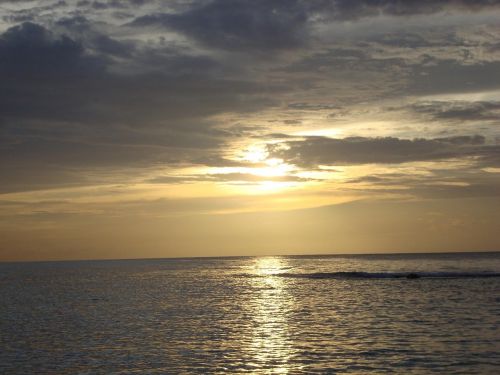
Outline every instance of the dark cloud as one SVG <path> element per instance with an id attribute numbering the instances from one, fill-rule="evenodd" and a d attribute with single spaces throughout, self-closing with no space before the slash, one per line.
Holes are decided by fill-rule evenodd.
<path id="1" fill-rule="evenodd" d="M 295 0 L 291 1 L 279 0 L 275 1 L 259 0 L 250 1 L 246 0 L 238 1 L 216 0 L 204 5 L 190 9 L 182 13 L 174 14 L 153 14 L 137 18 L 133 23 L 134 26 L 141 26 L 160 25 L 183 33 L 205 44 L 220 48 L 237 49 L 278 49 L 296 47 L 302 43 L 311 6 L 305 2 Z"/>
<path id="2" fill-rule="evenodd" d="M 33 15 L 27 12 L 20 12 L 22 13 L 12 14 L 2 16 L 2 20 L 9 23 L 19 23 L 32 21 L 35 17 Z"/>
<path id="3" fill-rule="evenodd" d="M 325 103 L 311 103 L 301 102 L 297 102 L 295 103 L 289 103 L 288 106 L 289 109 L 300 110 L 311 111 L 315 111 L 330 110 L 343 108 L 340 106 L 335 104 Z"/>
<path id="4" fill-rule="evenodd" d="M 423 49 L 431 47 L 440 47 L 444 46 L 451 47 L 467 47 L 475 44 L 474 43 L 457 35 L 455 31 L 443 30 L 438 31 L 432 30 L 420 30 L 417 32 L 412 32 L 401 30 L 394 32 L 390 31 L 382 33 L 377 33 L 371 36 L 368 36 L 367 41 L 377 43 L 375 44 L 396 48 L 400 48 Z"/>
<path id="5" fill-rule="evenodd" d="M 479 166 L 483 167 L 491 167 L 500 168 L 500 146 L 498 146 L 500 142 L 497 141 L 497 144 L 494 146 L 490 146 L 484 149 L 480 156 L 481 157 Z"/>
<path id="6" fill-rule="evenodd" d="M 303 85 L 307 84 L 313 89 L 323 89 L 324 95 L 334 103 L 297 102 L 291 104 L 294 109 L 312 110 L 340 109 L 347 104 L 380 97 L 400 96 L 403 90 L 407 90 L 408 84 L 408 76 L 411 69 L 409 62 L 403 57 L 387 55 L 362 47 L 353 46 L 352 48 L 333 48 L 323 49 L 318 52 L 314 52 L 292 62 L 283 68 L 284 73 L 292 77 L 305 77 Z"/>
<path id="7" fill-rule="evenodd" d="M 412 66 L 411 76 L 407 90 L 414 93 L 419 94 L 448 93 L 453 92 L 467 92 L 493 90 L 500 88 L 500 76 L 497 71 L 500 71 L 500 61 L 482 61 L 470 62 L 458 61 L 454 59 L 438 59 L 431 56 L 427 56 L 418 64 Z"/>
<path id="8" fill-rule="evenodd" d="M 416 103 L 411 106 L 411 109 L 417 113 L 426 115 L 435 120 L 471 121 L 482 120 L 500 120 L 500 102 L 492 101 L 477 101 L 473 102 L 461 101 L 428 101 Z"/>
<path id="9" fill-rule="evenodd" d="M 456 10 L 476 11 L 480 9 L 498 7 L 500 4 L 497 0 L 399 0 L 338 0 L 333 2 L 333 15 L 335 19 L 347 20 L 351 20 L 381 15 L 400 16 L 407 16 L 438 13 L 443 11 Z"/>
<path id="10" fill-rule="evenodd" d="M 109 55 L 121 57 L 130 57 L 134 50 L 134 46 L 130 44 L 126 44 L 118 41 L 106 35 L 96 35 L 92 40 L 92 46 L 97 50 L 102 53 Z"/>
<path id="11" fill-rule="evenodd" d="M 283 123 L 287 125 L 301 125 L 302 123 L 302 121 L 301 120 L 291 119 L 286 119 L 288 120 L 284 120 Z"/>
<path id="12" fill-rule="evenodd" d="M 81 0 L 77 2 L 77 7 L 90 7 L 97 10 L 120 9 L 127 8 L 131 6 L 142 6 L 150 2 L 150 0 L 110 0 L 100 1 L 96 0 L 92 1 L 86 0 Z"/>
<path id="13" fill-rule="evenodd" d="M 3 8 L 1 19 L 8 23 L 16 23 L 33 21 L 42 14 L 46 15 L 59 10 L 64 10 L 68 4 L 62 0 L 55 2 L 40 2 L 16 0 L 12 1 L 1 1 L 0 4 L 10 5 L 9 4 L 16 6 L 11 9 Z M 17 7 L 22 4 L 22 7 Z"/>
<path id="14" fill-rule="evenodd" d="M 256 82 L 232 79 L 225 74 L 224 66 L 209 57 L 188 55 L 181 50 L 158 47 L 146 48 L 121 42 L 105 35 L 88 31 L 90 21 L 81 17 L 61 21 L 59 25 L 66 27 L 85 26 L 86 30 L 79 39 L 51 31 L 39 24 L 25 23 L 11 28 L 0 35 L 0 78 L 2 85 L 0 96 L 0 157 L 4 163 L 16 166 L 24 174 L 12 173 L 16 168 L 7 168 L 11 176 L 4 176 L 12 186 L 20 186 L 33 160 L 37 160 L 38 170 L 62 169 L 58 176 L 68 176 L 64 168 L 144 166 L 183 162 L 209 162 L 226 141 L 235 135 L 217 128 L 207 117 L 226 112 L 245 113 L 276 105 L 273 94 L 284 89 L 277 86 L 268 86 L 265 90 Z M 116 56 L 128 67 L 124 73 L 116 73 Z M 33 180 L 33 186 L 40 186 Z"/>
<path id="15" fill-rule="evenodd" d="M 136 18 L 131 24 L 136 27 L 153 26 L 161 26 L 187 35 L 204 44 L 222 49 L 255 50 L 288 49 L 309 43 L 311 29 L 314 25 L 334 21 L 348 21 L 385 14 L 392 16 L 408 16 L 435 13 L 452 10 L 473 11 L 500 6 L 497 1 L 487 0 L 482 1 L 462 0 L 412 0 L 408 1 L 392 0 L 339 0 L 335 1 L 319 0 L 215 0 L 207 3 L 203 2 L 179 13 L 154 13 Z M 422 42 L 422 38 L 414 36 L 407 38 L 407 44 L 411 46 Z"/>
<path id="16" fill-rule="evenodd" d="M 424 139 L 416 139 L 410 140 L 390 137 L 380 138 L 353 137 L 338 139 L 323 137 L 307 137 L 302 140 L 287 141 L 277 144 L 268 145 L 268 151 L 272 157 L 283 159 L 287 162 L 300 166 L 309 167 L 321 165 L 337 165 L 381 163 L 386 164 L 394 164 L 415 161 L 423 161 L 482 155 L 488 148 L 482 148 L 485 140 L 482 136 L 476 135 L 474 136 L 459 136 L 446 138 Z"/>
<path id="17" fill-rule="evenodd" d="M 380 37 L 374 38 L 377 43 L 389 46 L 400 48 L 416 48 L 427 47 L 437 45 L 441 45 L 441 43 L 433 43 L 428 40 L 421 35 L 413 33 L 394 33 L 390 34 L 385 34 Z"/>
<path id="18" fill-rule="evenodd" d="M 205 56 L 191 56 L 175 50 L 148 50 L 136 55 L 133 47 L 102 36 L 89 42 L 94 54 L 87 53 L 89 46 L 65 36 L 54 35 L 41 26 L 29 22 L 7 30 L 0 38 L 0 74 L 4 87 L 0 102 L 1 114 L 6 117 L 31 118 L 95 123 L 102 122 L 137 124 L 144 126 L 154 123 L 175 125 L 175 120 L 190 118 L 192 119 L 227 111 L 250 111 L 275 104 L 270 94 L 284 89 L 278 86 L 268 86 L 265 90 L 254 82 L 217 76 L 224 68 L 215 61 Z M 116 55 L 123 57 L 130 56 L 131 71 L 126 74 L 111 73 L 114 62 L 109 58 Z"/>
<path id="19" fill-rule="evenodd" d="M 81 44 L 66 36 L 55 36 L 43 27 L 37 24 L 27 22 L 9 29 L 0 37 L 0 74 L 5 78 L 29 80 L 27 79 L 38 79 L 50 81 L 56 78 L 60 79 L 91 74 L 101 71 L 104 67 L 104 63 L 101 59 L 85 55 Z"/>
<path id="20" fill-rule="evenodd" d="M 78 15 L 71 17 L 65 17 L 58 19 L 55 23 L 56 26 L 61 26 L 67 29 L 82 32 L 90 30 L 92 27 L 92 23 L 87 18 L 82 15 Z"/>
<path id="21" fill-rule="evenodd" d="M 312 54 L 297 60 L 282 69 L 291 75 L 307 74 L 310 81 L 321 86 L 328 84 L 333 85 L 331 89 L 336 91 L 337 101 L 342 104 L 342 95 L 372 97 L 395 97 L 403 95 L 427 95 L 432 94 L 474 92 L 500 89 L 500 77 L 497 73 L 500 69 L 500 61 L 494 60 L 481 60 L 474 57 L 467 57 L 470 49 L 463 49 L 466 56 L 461 55 L 451 58 L 423 53 L 415 54 L 408 56 L 401 52 L 394 55 L 394 51 L 389 53 L 384 49 L 378 49 L 371 47 L 358 47 L 349 49 L 341 48 L 333 48 Z M 445 43 L 440 46 L 445 51 L 449 46 Z"/>
<path id="22" fill-rule="evenodd" d="M 404 58 L 385 57 L 381 58 L 373 57 L 370 52 L 362 48 L 352 48 L 348 49 L 342 48 L 333 48 L 326 51 L 315 53 L 291 64 L 285 69 L 290 73 L 307 72 L 317 72 L 324 73 L 329 72 L 336 73 L 340 70 L 358 72 L 367 70 L 374 70 L 379 71 L 384 69 L 388 69 L 392 66 L 406 66 L 407 64 Z"/>
<path id="23" fill-rule="evenodd" d="M 271 133 L 260 136 L 260 138 L 267 139 L 294 139 L 297 137 L 288 134 L 280 133 Z"/>
<path id="24" fill-rule="evenodd" d="M 497 43 L 487 43 L 487 47 L 490 52 L 496 52 L 500 51 L 500 42 L 495 42 Z"/>
<path id="25" fill-rule="evenodd" d="M 94 9 L 101 10 L 111 8 L 121 8 L 124 6 L 118 1 L 111 1 L 105 2 L 97 1 L 93 1 L 91 4 L 91 5 Z"/>

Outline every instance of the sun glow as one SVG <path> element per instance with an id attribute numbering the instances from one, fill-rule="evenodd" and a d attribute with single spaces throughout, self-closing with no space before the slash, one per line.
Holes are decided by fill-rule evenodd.
<path id="1" fill-rule="evenodd" d="M 266 144 L 258 144 L 250 146 L 245 150 L 241 160 L 257 164 L 259 166 L 247 168 L 240 168 L 245 169 L 245 173 L 249 173 L 257 176 L 266 177 L 282 177 L 297 169 L 292 165 L 284 163 L 283 159 L 275 158 L 269 158 L 269 153 L 266 148 Z"/>
<path id="2" fill-rule="evenodd" d="M 265 145 L 250 145 L 245 151 L 241 159 L 248 162 L 257 163 L 262 162 L 267 159 L 268 155 L 269 155 L 266 149 L 265 150 Z"/>
<path id="3" fill-rule="evenodd" d="M 275 257 L 257 258 L 254 268 L 257 277 L 252 279 L 252 286 L 257 292 L 252 300 L 246 304 L 253 309 L 252 316 L 254 321 L 252 338 L 250 345 L 252 352 L 258 353 L 253 360 L 256 364 L 264 364 L 272 367 L 272 373 L 289 373 L 290 361 L 294 353 L 290 346 L 290 330 L 288 318 L 294 304 L 293 296 L 289 292 L 287 286 L 280 277 L 273 276 L 284 271 L 289 267 L 283 258 Z"/>
<path id="4" fill-rule="evenodd" d="M 275 158 L 270 158 L 265 144 L 252 144 L 241 150 L 238 155 L 233 156 L 235 161 L 245 162 L 243 166 L 231 167 L 223 167 L 205 168 L 199 171 L 200 174 L 214 177 L 226 176 L 228 177 L 223 179 L 218 183 L 224 185 L 238 186 L 238 189 L 245 193 L 252 189 L 256 192 L 275 192 L 300 185 L 299 178 L 295 175 L 299 170 L 293 165 L 285 163 L 283 159 Z"/>

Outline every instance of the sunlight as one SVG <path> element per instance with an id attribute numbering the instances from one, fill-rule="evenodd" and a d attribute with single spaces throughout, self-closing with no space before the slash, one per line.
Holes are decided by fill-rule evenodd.
<path id="1" fill-rule="evenodd" d="M 267 149 L 266 151 L 265 145 L 251 145 L 245 151 L 242 160 L 247 161 L 254 163 L 262 162 L 263 161 L 267 158 L 268 154 Z"/>
<path id="2" fill-rule="evenodd" d="M 290 267 L 284 262 L 283 258 L 277 257 L 261 257 L 257 258 L 254 266 L 254 270 L 257 275 L 262 276 L 271 275 L 275 275 L 283 272 Z"/>
<path id="3" fill-rule="evenodd" d="M 274 162 L 268 163 L 266 160 L 267 167 L 255 168 L 251 168 L 248 173 L 253 174 L 257 176 L 268 177 L 281 177 L 286 175 L 291 172 L 295 169 L 292 165 L 288 164 L 282 163 L 281 159 L 270 159 Z"/>
<path id="4" fill-rule="evenodd" d="M 274 276 L 289 268 L 286 259 L 278 257 L 260 257 L 255 260 L 254 271 L 259 276 L 254 279 L 253 286 L 258 292 L 251 304 L 254 308 L 253 314 L 255 319 L 253 336 L 251 344 L 252 352 L 257 353 L 254 361 L 258 364 L 268 366 L 271 373 L 289 373 L 289 361 L 293 354 L 290 345 L 289 326 L 288 317 L 293 305 L 293 298 L 287 290 L 286 285 L 282 278 Z"/>
<path id="5" fill-rule="evenodd" d="M 258 183 L 258 188 L 260 191 L 269 192 L 275 192 L 286 189 L 297 187 L 299 183 L 297 182 L 289 182 L 285 181 L 281 182 L 273 181 L 262 181 Z"/>
<path id="6" fill-rule="evenodd" d="M 248 146 L 244 151 L 243 154 L 238 160 L 249 162 L 249 166 L 233 167 L 223 167 L 209 168 L 204 170 L 204 174 L 211 175 L 226 175 L 231 178 L 221 183 L 224 185 L 231 185 L 238 184 L 242 192 L 248 192 L 249 187 L 258 192 L 274 192 L 302 185 L 294 174 L 299 170 L 293 165 L 284 163 L 283 159 L 277 158 L 268 158 L 269 155 L 264 144 L 256 144 Z"/>

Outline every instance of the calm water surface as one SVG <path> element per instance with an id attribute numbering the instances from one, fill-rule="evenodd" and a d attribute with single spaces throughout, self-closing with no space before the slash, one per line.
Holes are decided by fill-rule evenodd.
<path id="1" fill-rule="evenodd" d="M 500 374 L 500 253 L 476 254 L 224 258 L 0 264 L 0 374 L 146 373 L 303 373 Z M 416 279 L 405 278 L 410 272 Z"/>

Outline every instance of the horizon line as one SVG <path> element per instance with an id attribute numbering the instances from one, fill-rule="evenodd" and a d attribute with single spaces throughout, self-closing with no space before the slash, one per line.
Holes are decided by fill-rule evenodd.
<path id="1" fill-rule="evenodd" d="M 302 254 L 295 254 L 241 255 L 201 256 L 183 256 L 161 257 L 127 258 L 93 258 L 71 259 L 58 259 L 36 260 L 0 260 L 0 264 L 19 263 L 48 263 L 71 262 L 89 262 L 112 261 L 125 261 L 178 260 L 213 259 L 243 258 L 276 257 L 319 257 L 324 256 L 328 257 L 345 256 L 368 256 L 375 255 L 379 256 L 384 255 L 433 255 L 456 254 L 479 254 L 500 253 L 500 250 L 491 250 L 469 251 L 454 251 L 424 252 L 391 252 L 369 253 L 324 253 Z"/>

